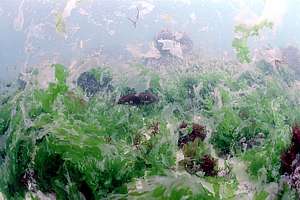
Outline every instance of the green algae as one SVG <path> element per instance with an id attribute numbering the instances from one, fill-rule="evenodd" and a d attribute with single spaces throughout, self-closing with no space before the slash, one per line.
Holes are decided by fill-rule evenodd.
<path id="1" fill-rule="evenodd" d="M 266 21 L 268 20 L 263 20 L 265 21 L 262 21 L 257 24 L 250 26 L 244 25 L 246 24 L 241 24 L 236 26 L 234 31 L 237 35 L 234 39 L 232 43 L 232 47 L 236 50 L 238 59 L 242 63 L 250 63 L 251 61 L 250 50 L 248 46 L 248 41 L 250 37 L 260 36 L 259 35 L 262 29 L 266 28 L 270 28 L 270 30 L 273 26 L 273 23 Z"/>
<path id="2" fill-rule="evenodd" d="M 255 181 L 263 184 L 280 181 L 280 156 L 290 143 L 290 127 L 299 117 L 297 94 L 289 94 L 291 80 L 287 80 L 283 74 L 275 72 L 267 73 L 256 67 L 255 72 L 246 71 L 234 78 L 228 71 L 208 72 L 174 75 L 170 74 L 166 77 L 140 67 L 140 72 L 143 78 L 135 81 L 148 80 L 150 84 L 144 89 L 154 91 L 160 99 L 156 104 L 140 106 L 120 105 L 116 104 L 116 98 L 124 93 L 126 84 L 121 82 L 116 84 L 112 92 L 100 94 L 87 99 L 78 88 L 71 90 L 66 83 L 68 73 L 64 66 L 56 64 L 54 68 L 56 82 L 49 84 L 48 88 L 43 90 L 35 87 L 30 87 L 18 92 L 10 103 L 1 106 L 1 116 L 6 125 L 6 130 L 2 134 L 7 138 L 5 147 L 0 150 L 2 155 L 0 189 L 9 199 L 22 198 L 28 190 L 29 172 L 33 171 L 37 189 L 45 193 L 54 192 L 58 199 L 81 199 L 82 195 L 89 199 L 181 199 L 186 196 L 190 199 L 234 199 L 238 184 L 234 174 L 223 177 L 209 177 L 198 174 L 178 177 L 171 175 L 177 165 L 176 156 L 179 149 L 176 127 L 182 120 L 192 122 L 195 116 L 201 116 L 203 124 L 213 131 L 207 141 L 190 143 L 184 147 L 184 155 L 198 161 L 204 155 L 214 155 L 217 159 L 229 155 L 238 157 L 245 161 L 249 175 Z M 138 179 L 145 181 L 142 191 L 132 187 Z M 267 195 L 259 190 L 255 198 L 262 199 Z M 260 143 L 252 145 L 251 141 L 256 141 L 258 135 L 264 138 Z M 251 146 L 245 148 L 240 144 L 242 139 Z M 213 154 L 210 145 L 214 148 L 218 155 Z M 139 89 L 126 87 L 129 91 Z M 114 79 L 113 74 L 109 74 L 110 78 Z"/>
<path id="3" fill-rule="evenodd" d="M 62 14 L 57 14 L 56 18 L 55 19 L 55 26 L 57 33 L 61 33 L 62 34 L 66 33 L 66 25 L 63 17 Z"/>

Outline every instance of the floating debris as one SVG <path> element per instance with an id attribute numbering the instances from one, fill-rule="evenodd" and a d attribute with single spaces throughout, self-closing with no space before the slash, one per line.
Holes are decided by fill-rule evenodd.
<path id="1" fill-rule="evenodd" d="M 14 23 L 14 29 L 17 31 L 21 31 L 23 29 L 24 23 L 24 13 L 23 9 L 25 1 L 26 0 L 22 0 L 18 8 L 18 16 L 15 18 Z"/>
<path id="2" fill-rule="evenodd" d="M 137 26 L 137 24 L 140 18 L 140 11 L 138 7 L 135 9 L 137 9 L 137 13 L 134 19 L 132 18 L 127 17 L 129 18 L 127 18 L 132 24 L 135 29 Z"/>

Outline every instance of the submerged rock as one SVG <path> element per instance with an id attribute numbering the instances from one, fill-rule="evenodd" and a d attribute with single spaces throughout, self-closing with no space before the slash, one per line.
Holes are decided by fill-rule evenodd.
<path id="1" fill-rule="evenodd" d="M 163 56 L 170 55 L 180 58 L 183 58 L 183 55 L 188 53 L 191 51 L 193 47 L 193 43 L 189 36 L 185 33 L 181 32 L 173 32 L 169 30 L 161 30 L 157 35 L 155 39 L 155 41 L 156 47 Z"/>
<path id="2" fill-rule="evenodd" d="M 181 46 L 182 45 L 178 42 L 173 40 L 157 40 L 158 43 L 160 43 L 161 49 L 161 51 L 166 52 L 167 52 L 171 55 L 177 57 L 181 59 L 183 59 L 183 52 Z"/>
<path id="3" fill-rule="evenodd" d="M 153 94 L 150 92 L 144 92 L 140 93 L 134 93 L 123 96 L 118 100 L 118 104 L 123 104 L 136 105 L 134 106 L 140 105 L 144 105 L 153 103 L 157 101 L 158 101 L 158 97 Z"/>
<path id="4" fill-rule="evenodd" d="M 193 47 L 193 42 L 187 34 L 182 32 L 173 32 L 169 30 L 165 29 L 157 34 L 147 48 L 141 44 L 128 44 L 126 48 L 132 55 L 135 58 L 142 59 L 143 63 L 149 66 L 159 68 L 160 66 L 177 65 L 182 63 L 184 58 L 192 51 Z"/>
<path id="5" fill-rule="evenodd" d="M 290 68 L 294 70 L 298 76 L 299 74 L 300 76 L 300 50 L 298 48 L 291 46 L 284 48 L 281 50 L 283 55 L 284 60 Z"/>

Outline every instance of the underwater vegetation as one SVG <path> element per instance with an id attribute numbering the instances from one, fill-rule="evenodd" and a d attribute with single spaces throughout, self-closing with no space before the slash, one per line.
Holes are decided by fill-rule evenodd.
<path id="1" fill-rule="evenodd" d="M 89 71 L 82 73 L 77 80 L 77 86 L 78 86 L 85 92 L 88 97 L 96 95 L 97 93 L 105 91 L 108 92 L 113 90 L 112 80 L 112 76 L 109 70 L 107 69 L 103 68 L 105 69 L 97 70 L 93 69 Z"/>
<path id="2" fill-rule="evenodd" d="M 234 31 L 236 35 L 232 43 L 232 47 L 236 50 L 236 53 L 238 58 L 241 63 L 250 63 L 251 61 L 250 50 L 248 46 L 248 41 L 250 37 L 259 36 L 259 35 L 262 30 L 262 29 L 267 28 L 272 29 L 273 25 L 272 23 L 267 21 L 267 19 L 256 24 L 251 26 L 243 24 L 241 24 L 236 26 Z"/>
<path id="3" fill-rule="evenodd" d="M 247 198 L 261 200 L 270 198 L 284 199 L 287 195 L 293 199 L 299 199 L 299 155 L 300 151 L 299 104 L 298 88 L 291 69 L 286 71 L 271 67 L 269 63 L 258 62 L 252 65 L 250 70 L 241 71 L 238 65 L 224 67 L 224 63 L 199 67 L 198 72 L 191 66 L 183 73 L 171 72 L 164 75 L 154 70 L 138 65 L 131 66 L 138 72 L 138 78 L 128 77 L 137 82 L 147 82 L 147 88 L 135 88 L 126 84 L 126 81 L 118 80 L 109 67 L 97 67 L 80 75 L 74 89 L 66 83 L 70 72 L 62 65 L 54 63 L 55 82 L 50 83 L 46 89 L 40 89 L 33 81 L 0 103 L 0 190 L 7 199 L 22 199 L 29 195 L 36 197 L 39 192 L 62 199 L 222 199 Z M 255 35 L 262 25 L 247 35 Z"/>

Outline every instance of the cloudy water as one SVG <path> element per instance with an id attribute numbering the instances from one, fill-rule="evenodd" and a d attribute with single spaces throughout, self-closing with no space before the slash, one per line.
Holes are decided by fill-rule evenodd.
<path id="1" fill-rule="evenodd" d="M 72 0 L 0 0 L 0 178 L 0 199 L 87 199 L 251 199 L 258 200 L 277 199 L 300 199 L 300 191 L 300 0 Z"/>

